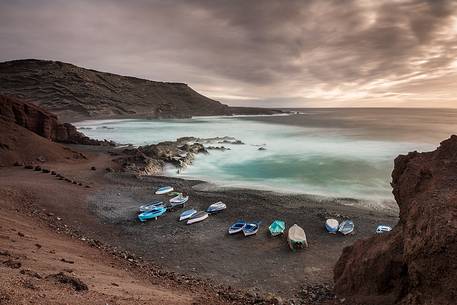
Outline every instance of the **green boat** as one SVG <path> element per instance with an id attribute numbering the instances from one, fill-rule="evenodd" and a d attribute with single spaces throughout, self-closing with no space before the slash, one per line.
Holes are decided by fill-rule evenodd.
<path id="1" fill-rule="evenodd" d="M 285 222 L 281 220 L 274 220 L 269 227 L 269 230 L 272 236 L 277 236 L 284 233 L 286 226 Z"/>

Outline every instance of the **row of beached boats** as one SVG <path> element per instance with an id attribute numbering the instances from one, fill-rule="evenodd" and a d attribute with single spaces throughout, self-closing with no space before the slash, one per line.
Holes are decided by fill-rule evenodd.
<path id="1" fill-rule="evenodd" d="M 173 187 L 169 186 L 165 186 L 158 189 L 155 193 L 159 195 L 163 195 L 168 194 L 173 196 L 167 204 L 162 201 L 157 201 L 146 204 L 139 207 L 140 214 L 138 215 L 138 219 L 143 222 L 152 219 L 156 219 L 164 214 L 168 211 L 178 208 L 183 208 L 189 199 L 188 195 L 184 193 L 174 191 Z M 179 217 L 179 221 L 186 221 L 187 224 L 193 224 L 205 220 L 209 214 L 214 214 L 226 209 L 226 204 L 220 201 L 210 205 L 205 211 L 198 211 L 194 209 L 184 210 Z"/>
<path id="2" fill-rule="evenodd" d="M 176 208 L 183 208 L 189 199 L 187 194 L 174 191 L 173 187 L 169 186 L 165 186 L 158 189 L 155 193 L 159 195 L 167 194 L 173 196 L 166 205 L 163 201 L 153 202 L 139 207 L 140 213 L 138 216 L 139 220 L 143 222 L 152 219 L 156 219 L 164 214 L 169 210 L 173 210 Z M 205 211 L 199 211 L 195 209 L 189 209 L 182 212 L 177 220 L 181 221 L 186 221 L 187 225 L 203 221 L 211 214 L 219 213 L 227 208 L 225 203 L 220 201 L 210 205 Z M 304 229 L 295 224 L 288 229 L 287 236 L 289 247 L 293 250 L 308 247 L 308 242 Z M 258 231 L 261 225 L 261 221 L 248 222 L 243 220 L 236 220 L 228 229 L 228 234 L 233 235 L 241 232 L 245 236 L 255 235 Z M 328 233 L 335 234 L 339 232 L 344 235 L 353 234 L 355 227 L 354 221 L 348 219 L 341 222 L 332 218 L 325 221 L 325 227 Z M 286 228 L 286 224 L 284 220 L 276 219 L 268 227 L 271 236 L 275 236 L 284 235 Z M 382 233 L 392 231 L 391 227 L 385 225 L 381 225 L 376 228 L 376 233 Z"/>

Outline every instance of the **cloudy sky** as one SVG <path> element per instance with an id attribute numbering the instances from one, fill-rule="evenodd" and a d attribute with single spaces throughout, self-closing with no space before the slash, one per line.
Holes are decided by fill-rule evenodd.
<path id="1" fill-rule="evenodd" d="M 366 0 L 305 1 L 249 0 L 185 0 L 181 1 L 123 0 L 74 1 L 52 0 L 0 0 L 0 61 L 25 58 L 35 58 L 59 60 L 94 69 L 155 80 L 186 82 L 195 89 L 212 98 L 234 105 L 321 107 L 339 106 L 384 107 L 388 106 L 415 107 L 457 107 L 457 1 L 435 0 L 374 1 Z"/>

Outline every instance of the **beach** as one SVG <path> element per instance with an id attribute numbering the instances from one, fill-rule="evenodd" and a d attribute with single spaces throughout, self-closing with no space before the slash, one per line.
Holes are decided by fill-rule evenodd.
<path id="1" fill-rule="evenodd" d="M 85 154 L 86 160 L 51 163 L 42 165 L 78 183 L 58 180 L 55 176 L 18 167 L 3 168 L 0 172 L 0 183 L 3 188 L 10 188 L 29 195 L 42 208 L 86 238 L 99 241 L 104 244 L 134 253 L 135 257 L 171 272 L 209 281 L 233 288 L 260 294 L 272 293 L 286 299 L 297 298 L 302 292 L 314 287 L 330 291 L 332 287 L 333 267 L 344 247 L 352 244 L 355 240 L 373 236 L 378 224 L 395 225 L 398 219 L 396 210 L 375 210 L 358 205 L 356 200 L 320 198 L 299 194 L 282 194 L 265 191 L 242 189 L 219 189 L 200 181 L 158 176 L 154 177 L 138 177 L 115 172 L 116 166 L 108 152 L 115 148 L 82 146 L 71 146 Z M 179 211 L 168 213 L 156 220 L 141 224 L 136 218 L 139 205 L 156 199 L 167 200 L 168 197 L 154 195 L 154 191 L 161 185 L 171 185 L 177 190 L 188 192 L 190 197 L 188 207 L 204 209 L 210 204 L 221 200 L 227 204 L 227 209 L 218 215 L 210 216 L 206 221 L 190 226 L 177 221 Z M 302 251 L 290 252 L 285 237 L 269 237 L 267 228 L 271 221 L 278 218 L 286 221 L 287 227 L 295 223 L 305 228 L 310 247 Z M 352 218 L 356 225 L 355 234 L 347 236 L 327 234 L 324 228 L 324 220 L 330 217 L 339 219 Z M 227 227 L 237 219 L 252 221 L 262 221 L 261 228 L 255 236 L 246 238 L 242 236 L 228 236 Z"/>

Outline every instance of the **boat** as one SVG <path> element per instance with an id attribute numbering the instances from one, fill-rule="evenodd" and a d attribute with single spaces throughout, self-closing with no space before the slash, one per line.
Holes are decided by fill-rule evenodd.
<path id="1" fill-rule="evenodd" d="M 220 201 L 215 203 L 214 203 L 209 206 L 206 211 L 207 212 L 210 214 L 214 214 L 223 211 L 225 208 L 226 210 L 226 204 Z"/>
<path id="2" fill-rule="evenodd" d="M 177 196 L 170 199 L 169 201 L 171 205 L 171 208 L 178 207 L 176 206 L 180 206 L 184 207 L 184 204 L 188 201 L 189 197 L 190 196 L 185 196 L 181 194 Z"/>
<path id="3" fill-rule="evenodd" d="M 338 220 L 334 219 L 327 219 L 325 223 L 325 227 L 328 232 L 328 233 L 335 234 L 336 234 L 339 228 L 339 224 Z"/>
<path id="4" fill-rule="evenodd" d="M 161 206 L 159 207 L 157 207 L 149 211 L 146 211 L 138 215 L 139 220 L 142 222 L 143 222 L 150 219 L 157 219 L 158 217 L 163 215 L 167 210 L 165 207 Z"/>
<path id="5" fill-rule="evenodd" d="M 246 225 L 246 222 L 242 220 L 238 220 L 230 226 L 228 230 L 228 233 L 231 234 L 235 234 L 241 232 Z"/>
<path id="6" fill-rule="evenodd" d="M 256 222 L 252 223 L 246 223 L 242 230 L 244 234 L 244 236 L 250 236 L 256 234 L 259 229 L 260 225 L 261 222 Z"/>
<path id="7" fill-rule="evenodd" d="M 163 202 L 159 201 L 156 201 L 154 202 L 143 205 L 142 204 L 139 208 L 140 212 L 144 212 L 149 211 L 157 207 L 162 206 L 163 206 Z"/>
<path id="8" fill-rule="evenodd" d="M 269 230 L 272 236 L 277 236 L 284 233 L 286 226 L 285 222 L 282 220 L 275 220 L 270 224 L 269 229 Z"/>
<path id="9" fill-rule="evenodd" d="M 289 228 L 288 235 L 288 243 L 291 250 L 295 251 L 295 249 L 300 248 L 308 247 L 308 245 L 306 235 L 304 231 L 301 227 L 296 224 L 295 224 Z"/>
<path id="10" fill-rule="evenodd" d="M 187 224 L 191 224 L 199 222 L 205 220 L 207 217 L 208 219 L 208 213 L 204 211 L 199 211 L 193 215 L 188 219 Z"/>
<path id="11" fill-rule="evenodd" d="M 340 223 L 339 227 L 338 231 L 344 235 L 347 235 L 353 232 L 355 226 L 352 220 L 346 220 Z"/>
<path id="12" fill-rule="evenodd" d="M 160 187 L 155 193 L 155 194 L 159 195 L 168 193 L 173 191 L 174 190 L 173 187 L 169 186 L 162 186 L 164 187 Z"/>
<path id="13" fill-rule="evenodd" d="M 197 213 L 197 210 L 194 209 L 190 209 L 185 211 L 180 214 L 179 221 L 181 221 L 186 220 L 190 218 L 195 214 Z"/>
<path id="14" fill-rule="evenodd" d="M 376 233 L 381 234 L 386 232 L 390 232 L 392 229 L 392 227 L 385 225 L 379 225 L 376 230 Z"/>

